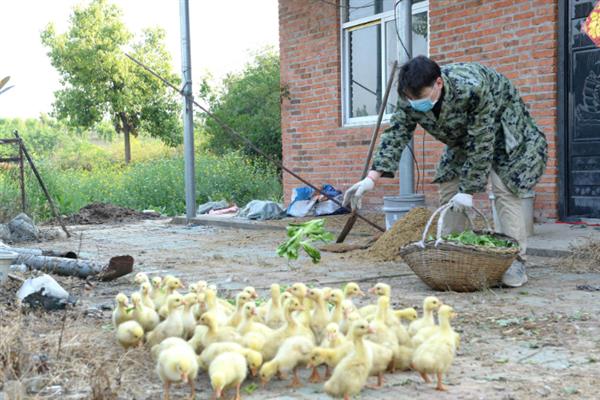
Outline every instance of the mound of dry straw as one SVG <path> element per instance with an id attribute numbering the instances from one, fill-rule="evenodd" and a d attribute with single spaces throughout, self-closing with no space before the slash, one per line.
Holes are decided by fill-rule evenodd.
<path id="1" fill-rule="evenodd" d="M 562 259 L 563 263 L 567 268 L 576 272 L 600 272 L 600 240 L 588 238 L 585 242 L 570 246 L 570 254 Z"/>
<path id="2" fill-rule="evenodd" d="M 400 259 L 399 251 L 404 246 L 413 242 L 420 240 L 426 225 L 433 212 L 425 208 L 414 208 L 408 212 L 405 216 L 400 219 L 387 231 L 380 237 L 366 253 L 368 257 L 382 261 L 392 261 Z M 433 223 L 429 232 L 435 232 L 437 224 Z"/>
<path id="3" fill-rule="evenodd" d="M 154 371 L 154 365 L 147 350 L 137 349 L 124 352 L 115 341 L 114 332 L 110 326 L 103 326 L 101 321 L 84 317 L 80 312 L 73 310 L 66 312 L 46 313 L 24 312 L 16 308 L 0 307 L 0 387 L 8 388 L 16 396 L 8 398 L 18 398 L 26 393 L 36 399 L 83 398 L 95 400 L 115 400 L 119 398 L 148 398 L 150 394 L 157 396 L 162 389 Z"/>

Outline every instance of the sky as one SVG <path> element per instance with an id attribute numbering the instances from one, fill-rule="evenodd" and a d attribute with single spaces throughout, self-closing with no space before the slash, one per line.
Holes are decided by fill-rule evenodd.
<path id="1" fill-rule="evenodd" d="M 87 0 L 20 0 L 16 1 L 4 1 L 2 5 L 2 20 L 0 24 L 0 77 L 11 76 L 10 82 L 14 87 L 0 96 L 0 118 L 18 117 L 22 118 L 35 117 L 51 111 L 54 91 L 60 88 L 59 76 L 50 63 L 46 48 L 41 44 L 40 33 L 50 21 L 54 23 L 58 32 L 62 33 L 68 29 L 68 20 L 74 5 L 87 4 Z M 190 0 L 190 18 L 192 65 L 192 77 L 195 91 L 202 75 L 210 72 L 217 80 L 229 72 L 239 71 L 250 58 L 251 52 L 269 45 L 278 48 L 278 15 L 277 0 Z M 138 35 L 144 27 L 159 26 L 166 30 L 166 44 L 171 54 L 175 70 L 180 73 L 181 58 L 179 4 L 178 0 L 110 0 L 123 10 L 123 19 L 131 32 Z"/>

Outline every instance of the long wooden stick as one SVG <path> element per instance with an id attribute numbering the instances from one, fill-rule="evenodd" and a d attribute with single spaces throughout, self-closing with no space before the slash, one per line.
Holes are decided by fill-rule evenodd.
<path id="1" fill-rule="evenodd" d="M 19 174 L 20 180 L 21 198 L 22 212 L 26 214 L 26 193 L 24 173 L 24 165 L 23 158 L 24 158 L 22 141 L 19 141 Z"/>
<path id="2" fill-rule="evenodd" d="M 387 103 L 388 98 L 392 87 L 397 67 L 397 61 L 395 61 L 392 67 L 387 83 L 386 89 L 379 111 L 377 122 L 373 130 L 368 152 L 363 171 L 361 176 L 361 180 L 367 176 L 378 135 Z M 357 217 L 357 209 L 353 210 L 346 223 L 336 240 L 336 243 L 342 243 L 345 239 L 355 224 Z"/>
<path id="3" fill-rule="evenodd" d="M 15 137 L 21 141 L 21 146 L 23 153 L 27 159 L 50 205 L 52 212 L 54 216 L 59 222 L 64 232 L 66 233 L 67 237 L 71 237 L 71 236 L 65 225 L 42 179 L 35 165 L 26 148 L 24 143 L 20 137 L 17 130 L 13 131 Z"/>

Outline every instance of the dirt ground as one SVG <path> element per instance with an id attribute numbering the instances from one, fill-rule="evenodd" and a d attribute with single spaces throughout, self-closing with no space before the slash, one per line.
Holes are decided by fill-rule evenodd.
<path id="1" fill-rule="evenodd" d="M 453 306 L 460 315 L 453 324 L 462 336 L 462 346 L 446 380 L 449 391 L 443 394 L 423 383 L 415 372 L 387 374 L 384 387 L 378 390 L 364 389 L 359 399 L 565 399 L 597 399 L 599 371 L 596 363 L 600 360 L 599 292 L 577 290 L 577 285 L 600 285 L 600 274 L 577 274 L 567 271 L 557 259 L 529 258 L 530 283 L 520 289 L 498 289 L 465 294 L 447 292 L 435 294 L 444 302 Z M 266 297 L 270 283 L 290 284 L 299 281 L 312 285 L 341 286 L 344 282 L 357 281 L 364 290 L 380 280 L 392 285 L 392 301 L 395 307 L 420 307 L 423 297 L 433 294 L 405 264 L 394 262 L 375 262 L 355 252 L 342 254 L 324 253 L 321 263 L 315 266 L 306 258 L 290 263 L 277 257 L 274 249 L 284 238 L 284 231 L 253 231 L 195 226 L 188 227 L 169 224 L 169 220 L 159 219 L 120 225 L 92 225 L 72 227 L 74 234 L 71 239 L 35 244 L 39 248 L 76 251 L 84 257 L 107 260 L 112 256 L 130 254 L 136 259 L 134 272 L 174 274 L 187 283 L 202 279 L 218 285 L 221 296 L 230 296 L 244 286 L 252 285 Z M 21 316 L 4 309 L 0 314 L 6 332 L 20 326 L 20 341 L 27 341 L 31 354 L 42 352 L 48 357 L 49 372 L 44 368 L 22 372 L 21 380 L 28 389 L 37 386 L 37 398 L 160 399 L 163 391 L 147 350 L 141 349 L 125 352 L 116 344 L 110 322 L 112 299 L 119 290 L 130 294 L 135 289 L 132 274 L 107 283 L 97 283 L 93 289 L 78 279 L 60 278 L 61 285 L 80 298 L 76 308 L 67 312 L 61 340 L 62 312 Z M 265 389 L 248 390 L 249 379 L 241 396 L 246 399 L 327 399 L 320 384 L 306 384 L 303 388 L 291 390 L 286 387 L 288 382 L 272 381 Z M 212 394 L 206 374 L 202 373 L 197 380 L 197 399 L 208 399 Z M 186 398 L 189 388 L 175 386 L 172 391 L 172 399 Z M 105 388 L 104 397 L 92 396 L 91 392 Z M 351 236 L 349 242 L 364 240 L 364 236 Z M 374 298 L 364 298 L 362 303 L 373 302 Z M 71 359 L 71 367 L 61 364 Z M 305 382 L 309 371 L 302 371 Z M 57 351 L 59 339 L 62 343 L 61 351 Z"/>

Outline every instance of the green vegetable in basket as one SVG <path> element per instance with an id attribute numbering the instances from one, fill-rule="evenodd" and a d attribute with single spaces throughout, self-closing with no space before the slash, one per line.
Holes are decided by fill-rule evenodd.
<path id="1" fill-rule="evenodd" d="M 334 239 L 334 235 L 324 230 L 324 219 L 317 219 L 302 223 L 289 224 L 287 228 L 287 235 L 289 239 L 285 242 L 279 245 L 277 249 L 277 255 L 291 259 L 298 259 L 300 247 L 304 250 L 315 264 L 319 262 L 321 258 L 320 250 L 312 246 L 312 242 L 319 241 L 327 242 Z"/>
<path id="2" fill-rule="evenodd" d="M 498 248 L 499 247 L 510 248 L 515 246 L 513 242 L 509 241 L 510 240 L 499 239 L 491 235 L 481 234 L 477 234 L 471 230 L 460 233 L 453 233 L 443 237 L 444 240 L 469 245 Z"/>

